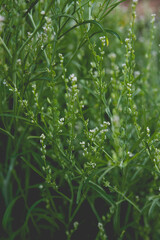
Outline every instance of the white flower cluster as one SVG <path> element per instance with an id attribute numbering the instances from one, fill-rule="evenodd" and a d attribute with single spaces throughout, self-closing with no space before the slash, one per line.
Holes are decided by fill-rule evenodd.
<path id="1" fill-rule="evenodd" d="M 140 74 L 140 71 L 135 71 L 134 74 L 135 79 L 136 78 L 140 76 L 141 72 Z"/>
<path id="2" fill-rule="evenodd" d="M 3 81 L 3 85 L 7 87 L 8 87 L 8 84 L 5 78 Z"/>
<path id="3" fill-rule="evenodd" d="M 60 126 L 63 126 L 64 124 L 64 118 L 60 118 L 58 122 Z"/>
<path id="4" fill-rule="evenodd" d="M 56 32 L 55 34 L 54 29 L 52 25 L 52 21 L 51 18 L 50 18 L 46 16 L 45 18 L 46 22 L 43 27 L 45 39 L 47 40 L 48 39 L 48 35 L 51 35 L 51 40 L 53 40 L 55 36 Z"/>
<path id="5" fill-rule="evenodd" d="M 137 4 L 138 2 L 138 0 L 133 0 L 133 3 Z"/>
<path id="6" fill-rule="evenodd" d="M 95 129 L 90 129 L 89 132 L 88 136 L 90 140 L 94 142 L 94 140 L 103 141 L 101 140 L 106 139 L 106 134 L 108 131 L 108 127 L 110 124 L 111 123 L 105 121 L 101 124 L 100 125 L 99 129 L 98 127 L 93 128 Z"/>
<path id="7" fill-rule="evenodd" d="M 76 83 L 77 81 L 77 77 L 73 74 L 72 73 L 69 77 L 69 81 L 70 79 L 72 83 Z"/>
<path id="8" fill-rule="evenodd" d="M 128 48 L 129 51 L 133 50 L 132 49 L 131 43 L 131 39 L 130 38 L 126 38 L 125 41 L 126 44 L 125 47 Z"/>
<path id="9" fill-rule="evenodd" d="M 100 125 L 101 128 L 100 133 L 102 134 L 108 132 L 108 126 L 110 126 L 110 123 L 105 121 L 104 120 L 103 124 Z"/>
<path id="10" fill-rule="evenodd" d="M 85 142 L 83 141 L 81 142 L 80 143 L 80 144 L 83 150 L 83 156 L 87 156 L 88 154 L 88 150 Z M 88 142 L 88 147 L 90 145 Z"/>
<path id="11" fill-rule="evenodd" d="M 35 106 L 38 106 L 38 92 L 36 92 L 36 84 L 34 84 L 36 83 L 32 84 L 32 92 L 34 96 Z"/>
<path id="12" fill-rule="evenodd" d="M 21 59 L 17 59 L 17 64 L 20 65 L 22 64 Z"/>
<path id="13" fill-rule="evenodd" d="M 94 169 L 96 167 L 96 163 L 92 162 L 87 162 L 86 165 L 87 165 Z"/>
<path id="14" fill-rule="evenodd" d="M 127 153 L 129 157 L 133 157 L 135 155 L 129 151 Z"/>
<path id="15" fill-rule="evenodd" d="M 79 224 L 76 220 L 73 224 L 75 230 L 78 228 Z"/>
<path id="16" fill-rule="evenodd" d="M 41 15 L 45 15 L 45 11 L 43 9 L 41 12 Z"/>
<path id="17" fill-rule="evenodd" d="M 17 88 L 16 86 L 13 86 L 9 84 L 6 80 L 5 78 L 3 81 L 3 85 L 9 88 L 7 89 L 11 92 L 16 93 L 20 98 L 20 93 Z"/>
<path id="18" fill-rule="evenodd" d="M 60 63 L 62 67 L 63 66 L 64 58 L 62 54 L 60 52 L 58 55 L 60 59 Z"/>
<path id="19" fill-rule="evenodd" d="M 45 18 L 45 23 L 42 28 L 42 31 L 37 33 L 38 43 L 39 44 L 35 46 L 34 49 L 36 52 L 39 48 L 37 47 L 40 47 L 43 52 L 44 49 L 44 45 L 45 47 L 46 43 L 51 40 L 51 41 L 54 40 L 55 36 L 56 32 L 55 34 L 54 28 L 52 23 L 52 19 L 49 17 L 45 16 L 44 18 Z M 33 46 L 34 42 L 34 38 L 33 37 L 30 41 L 30 43 L 28 45 L 29 48 Z M 27 33 L 29 38 L 32 34 L 32 33 L 29 32 Z M 45 15 L 45 11 L 41 11 L 41 15 Z M 50 44 L 46 46 L 48 47 L 46 48 L 51 48 L 51 44 Z"/>
<path id="20" fill-rule="evenodd" d="M 112 52 L 112 54 L 111 52 L 108 56 L 111 60 L 115 60 L 116 58 L 116 54 Z"/>
<path id="21" fill-rule="evenodd" d="M 59 129 L 57 129 L 59 133 L 62 133 L 62 127 L 64 124 L 64 118 L 60 118 L 58 121 L 58 125 L 59 123 L 58 128 Z"/>
<path id="22" fill-rule="evenodd" d="M 93 128 L 95 129 L 90 129 L 89 132 L 92 133 L 97 133 L 99 131 L 98 127 Z"/>
<path id="23" fill-rule="evenodd" d="M 45 138 L 46 138 L 44 134 L 42 133 L 40 137 L 40 140 L 41 146 L 40 150 L 42 154 L 42 156 L 41 156 L 44 162 L 45 162 L 46 158 L 46 146 L 44 142 Z"/>
<path id="24" fill-rule="evenodd" d="M 129 102 L 130 100 L 131 102 L 132 96 L 132 84 L 131 83 L 127 83 L 127 89 L 128 93 L 127 94 Z"/>
<path id="25" fill-rule="evenodd" d="M 150 137 L 150 130 L 148 126 L 146 129 L 147 132 L 147 136 Z"/>
<path id="26" fill-rule="evenodd" d="M 107 236 L 106 236 L 103 224 L 100 222 L 99 221 L 98 226 L 100 232 L 100 236 L 102 240 L 107 240 Z"/>
<path id="27" fill-rule="evenodd" d="M 41 144 L 45 138 L 46 138 L 44 134 L 42 133 L 40 137 L 41 141 L 40 139 Z"/>
<path id="28" fill-rule="evenodd" d="M 133 8 L 135 8 L 138 2 L 138 0 L 133 0 L 132 5 Z"/>
<path id="29" fill-rule="evenodd" d="M 25 99 L 21 100 L 19 100 L 20 104 L 24 107 L 27 107 L 28 105 L 28 101 Z"/>
<path id="30" fill-rule="evenodd" d="M 71 100 L 71 105 L 73 105 L 77 98 L 79 92 L 77 82 L 77 77 L 73 74 L 72 73 L 69 77 L 69 79 L 71 83 L 71 85 L 68 89 L 67 98 L 68 96 Z"/>
<path id="31" fill-rule="evenodd" d="M 150 20 L 151 24 L 154 24 L 156 16 L 156 14 L 151 14 L 151 22 Z"/>
<path id="32" fill-rule="evenodd" d="M 101 42 L 103 47 L 106 45 L 106 38 L 107 37 L 103 36 L 99 38 Z"/>

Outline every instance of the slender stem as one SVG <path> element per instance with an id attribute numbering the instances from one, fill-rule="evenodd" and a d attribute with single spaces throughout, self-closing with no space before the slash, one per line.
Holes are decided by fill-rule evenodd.
<path id="1" fill-rule="evenodd" d="M 2 38 L 0 36 L 0 40 L 3 46 L 10 57 L 12 60 L 12 55 L 9 50 Z"/>
<path id="2" fill-rule="evenodd" d="M 28 43 L 34 36 L 38 31 L 42 24 L 42 22 L 43 18 L 34 30 L 33 32 L 24 43 L 20 48 L 18 51 L 17 55 L 19 56 L 21 52 Z"/>
<path id="3" fill-rule="evenodd" d="M 37 27 L 35 23 L 31 14 L 28 14 L 30 18 L 34 28 L 34 32 L 35 31 Z M 50 64 L 49 59 L 48 60 L 47 54 L 45 50 L 43 50 L 45 58 L 46 58 L 47 65 L 49 68 Z"/>

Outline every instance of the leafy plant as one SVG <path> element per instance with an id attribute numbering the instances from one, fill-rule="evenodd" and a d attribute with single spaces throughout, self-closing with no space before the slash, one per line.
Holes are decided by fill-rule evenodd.
<path id="1" fill-rule="evenodd" d="M 159 239 L 159 179 L 160 170 L 159 159 L 159 72 L 158 68 L 159 58 L 158 41 L 159 25 L 154 15 L 152 15 L 150 25 L 144 26 L 148 19 L 136 21 L 136 9 L 137 1 L 133 0 L 130 18 L 123 12 L 123 8 L 117 6 L 124 1 L 116 0 L 99 1 L 89 0 L 74 0 L 26 1 L 1 1 L 0 24 L 0 50 L 1 54 L 0 67 L 0 118 L 0 125 L 2 156 L 0 166 L 0 186 L 2 194 L 1 204 L 3 210 L 1 214 L 2 224 L 2 239 L 44 239 L 47 234 L 47 239 L 94 239 L 99 240 L 112 239 Z"/>

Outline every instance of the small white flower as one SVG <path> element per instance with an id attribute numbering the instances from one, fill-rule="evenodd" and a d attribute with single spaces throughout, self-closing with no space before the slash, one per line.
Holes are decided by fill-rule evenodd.
<path id="1" fill-rule="evenodd" d="M 96 67 L 96 63 L 94 62 L 90 62 L 90 63 L 93 69 L 94 68 Z"/>
<path id="2" fill-rule="evenodd" d="M 41 139 L 45 139 L 45 135 L 42 133 L 40 137 Z"/>
<path id="3" fill-rule="evenodd" d="M 36 89 L 36 84 L 32 84 L 32 87 L 35 91 Z"/>
<path id="4" fill-rule="evenodd" d="M 129 157 L 133 157 L 134 155 L 134 154 L 128 151 L 128 153 Z"/>
<path id="5" fill-rule="evenodd" d="M 103 124 L 105 124 L 109 126 L 110 124 L 110 122 L 108 122 L 104 121 Z"/>
<path id="6" fill-rule="evenodd" d="M 7 85 L 7 83 L 5 79 L 4 78 L 3 84 L 6 85 Z"/>
<path id="7" fill-rule="evenodd" d="M 61 59 L 63 56 L 60 52 L 58 55 Z"/>
<path id="8" fill-rule="evenodd" d="M 103 36 L 99 38 L 101 42 L 103 47 L 104 47 L 106 43 L 106 39 L 105 36 Z"/>
<path id="9" fill-rule="evenodd" d="M 69 77 L 69 78 L 71 81 L 73 83 L 77 81 L 77 77 L 73 74 L 72 73 Z"/>
<path id="10" fill-rule="evenodd" d="M 95 132 L 95 129 L 90 129 L 90 132 L 93 133 Z"/>
<path id="11" fill-rule="evenodd" d="M 114 53 L 110 53 L 108 56 L 109 58 L 114 60 L 116 58 L 116 54 Z"/>
<path id="12" fill-rule="evenodd" d="M 77 221 L 73 223 L 74 228 L 77 229 L 77 228 L 79 224 Z"/>
<path id="13" fill-rule="evenodd" d="M 133 0 L 133 4 L 134 4 L 138 3 L 138 0 Z"/>
<path id="14" fill-rule="evenodd" d="M 148 126 L 146 129 L 149 134 L 150 130 Z"/>
<path id="15" fill-rule="evenodd" d="M 134 74 L 135 79 L 136 78 L 140 75 L 140 71 L 135 71 Z"/>
<path id="16" fill-rule="evenodd" d="M 21 64 L 21 59 L 17 59 L 17 62 L 20 66 Z"/>
<path id="17" fill-rule="evenodd" d="M 0 22 L 3 22 L 5 19 L 1 14 L 0 17 Z"/>
<path id="18" fill-rule="evenodd" d="M 98 228 L 102 230 L 103 228 L 103 224 L 99 222 L 98 224 Z"/>
<path id="19" fill-rule="evenodd" d="M 150 15 L 152 16 L 150 17 L 156 17 L 156 14 L 154 13 Z"/>
<path id="20" fill-rule="evenodd" d="M 41 11 L 41 15 L 45 15 L 45 11 L 43 11 L 45 10 Z"/>
<path id="21" fill-rule="evenodd" d="M 128 38 L 126 38 L 125 41 L 127 43 L 129 43 L 130 39 Z"/>

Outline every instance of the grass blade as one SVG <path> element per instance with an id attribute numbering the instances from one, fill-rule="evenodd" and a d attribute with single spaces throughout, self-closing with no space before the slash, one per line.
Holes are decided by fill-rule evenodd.
<path id="1" fill-rule="evenodd" d="M 6 230 L 7 230 L 9 222 L 11 221 L 11 215 L 12 209 L 14 205 L 19 198 L 21 198 L 21 196 L 18 196 L 12 200 L 7 207 L 3 216 L 2 223 L 3 228 Z"/>
<path id="2" fill-rule="evenodd" d="M 89 184 L 91 188 L 92 188 L 105 200 L 111 205 L 113 206 L 117 205 L 115 203 L 109 195 L 105 192 L 103 188 L 98 185 L 90 180 L 89 179 Z"/>
<path id="3" fill-rule="evenodd" d="M 41 172 L 30 163 L 23 157 L 20 158 L 35 172 L 40 176 L 45 179 L 45 178 Z"/>

